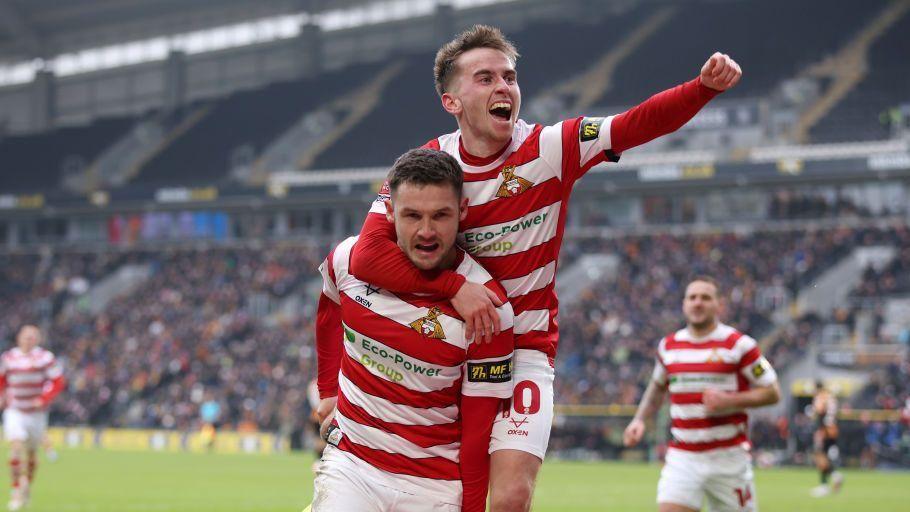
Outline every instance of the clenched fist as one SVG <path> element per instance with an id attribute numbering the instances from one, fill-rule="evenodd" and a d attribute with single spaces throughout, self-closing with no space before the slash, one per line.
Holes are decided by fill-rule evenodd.
<path id="1" fill-rule="evenodd" d="M 719 91 L 725 91 L 735 86 L 739 81 L 742 75 L 742 71 L 739 65 L 727 55 L 716 51 L 707 61 L 701 69 L 700 78 L 702 83 L 709 88 Z"/>

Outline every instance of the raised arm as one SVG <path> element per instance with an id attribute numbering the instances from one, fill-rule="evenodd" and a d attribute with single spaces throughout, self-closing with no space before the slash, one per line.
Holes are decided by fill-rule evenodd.
<path id="1" fill-rule="evenodd" d="M 726 54 L 714 53 L 704 65 L 698 77 L 690 81 L 652 96 L 646 101 L 615 117 L 611 126 L 612 151 L 617 154 L 650 141 L 658 137 L 674 132 L 688 122 L 713 98 L 720 93 L 735 86 L 740 80 L 742 72 L 738 64 Z"/>

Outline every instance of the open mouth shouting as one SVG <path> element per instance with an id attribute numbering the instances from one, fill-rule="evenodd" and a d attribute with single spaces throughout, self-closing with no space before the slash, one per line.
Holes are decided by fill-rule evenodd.
<path id="1" fill-rule="evenodd" d="M 501 100 L 493 103 L 489 110 L 494 119 L 503 122 L 508 122 L 511 120 L 512 112 L 512 105 L 510 102 Z"/>
<path id="2" fill-rule="evenodd" d="M 441 245 L 437 242 L 432 243 L 418 243 L 414 245 L 416 253 L 425 257 L 432 257 L 439 249 Z"/>

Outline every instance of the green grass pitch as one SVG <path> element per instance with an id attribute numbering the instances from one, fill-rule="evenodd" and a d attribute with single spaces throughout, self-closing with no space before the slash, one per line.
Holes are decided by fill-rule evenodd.
<path id="1" fill-rule="evenodd" d="M 312 489 L 311 457 L 307 455 L 272 455 L 268 456 L 123 452 L 84 450 L 63 450 L 57 462 L 41 461 L 29 511 L 77 512 L 198 512 L 215 511 L 300 512 L 310 501 Z M 655 511 L 654 498 L 660 466 L 631 463 L 572 463 L 551 461 L 543 467 L 533 506 L 534 512 L 581 511 L 613 511 L 622 512 Z M 910 511 L 910 472 L 847 471 L 844 491 L 839 495 L 823 499 L 809 498 L 808 489 L 817 483 L 817 475 L 809 469 L 775 469 L 756 471 L 760 509 L 765 512 Z M 8 471 L 3 471 L 2 484 L 8 489 Z"/>

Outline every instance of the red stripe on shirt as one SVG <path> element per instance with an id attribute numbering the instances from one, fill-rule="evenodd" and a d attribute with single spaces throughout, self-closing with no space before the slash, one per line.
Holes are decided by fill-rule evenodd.
<path id="1" fill-rule="evenodd" d="M 338 400 L 338 409 L 343 416 L 359 424 L 375 428 L 398 436 L 422 448 L 426 448 L 458 442 L 460 437 L 460 426 L 459 422 L 446 423 L 433 425 L 406 425 L 388 422 L 373 416 L 361 407 L 352 403 L 341 393 Z"/>
<path id="2" fill-rule="evenodd" d="M 547 286 L 538 290 L 531 291 L 526 294 L 514 297 L 511 300 L 515 315 L 531 310 L 549 309 L 554 302 L 554 283 L 552 280 Z"/>
<path id="3" fill-rule="evenodd" d="M 560 244 L 559 236 L 555 236 L 547 241 L 524 251 L 503 256 L 487 256 L 475 255 L 474 257 L 492 276 L 500 281 L 525 276 L 530 272 L 551 262 L 556 260 Z"/>
<path id="4" fill-rule="evenodd" d="M 687 429 L 700 429 L 732 424 L 747 423 L 747 416 L 744 412 L 730 415 L 714 417 L 682 419 L 672 419 L 671 424 L 672 428 Z"/>
<path id="5" fill-rule="evenodd" d="M 699 404 L 703 404 L 703 394 L 700 392 L 696 393 L 671 393 L 670 399 L 672 404 L 682 405 Z"/>
<path id="6" fill-rule="evenodd" d="M 756 346 L 755 346 L 743 355 L 740 360 L 740 369 L 750 365 L 756 361 L 761 355 L 760 349 Z"/>
<path id="7" fill-rule="evenodd" d="M 354 443 L 343 437 L 338 447 L 343 450 L 348 452 L 373 466 L 386 472 L 440 480 L 460 480 L 460 473 L 458 464 L 442 457 L 433 457 L 414 459 L 403 455 L 390 453 Z"/>
<path id="8" fill-rule="evenodd" d="M 736 372 L 738 368 L 738 364 L 719 362 L 710 362 L 706 363 L 674 363 L 666 365 L 667 374 L 684 373 L 732 373 Z"/>
<path id="9" fill-rule="evenodd" d="M 704 451 L 735 446 L 749 442 L 745 433 L 742 433 L 737 436 L 732 438 L 701 443 L 687 443 L 676 440 L 670 442 L 670 447 L 683 450 L 699 452 Z"/>
<path id="10" fill-rule="evenodd" d="M 499 224 L 514 221 L 530 213 L 555 203 L 562 199 L 562 189 L 559 180 L 554 177 L 541 183 L 537 183 L 528 190 L 515 196 L 504 198 L 496 198 L 489 202 L 479 205 L 469 206 L 467 216 L 460 226 L 462 231 L 478 227 L 494 224 Z"/>

